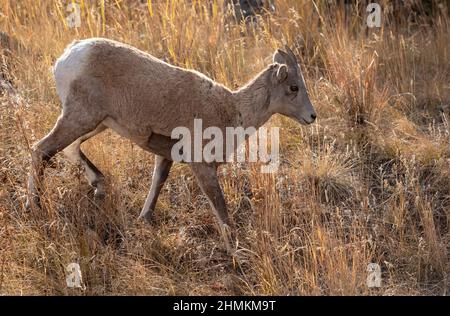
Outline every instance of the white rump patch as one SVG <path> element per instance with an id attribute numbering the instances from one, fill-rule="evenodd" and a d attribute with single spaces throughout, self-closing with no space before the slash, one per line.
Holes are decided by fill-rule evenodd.
<path id="1" fill-rule="evenodd" d="M 66 48 L 64 52 L 57 60 L 53 68 L 56 84 L 57 93 L 64 107 L 65 100 L 68 94 L 71 83 L 81 75 L 84 70 L 93 40 L 84 40 Z"/>

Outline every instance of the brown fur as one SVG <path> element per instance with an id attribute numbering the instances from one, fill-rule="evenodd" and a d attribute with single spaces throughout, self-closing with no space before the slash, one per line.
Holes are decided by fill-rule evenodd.
<path id="1" fill-rule="evenodd" d="M 170 136 L 173 129 L 180 126 L 191 127 L 195 118 L 202 118 L 204 127 L 213 126 L 221 127 L 237 125 L 238 113 L 242 113 L 246 120 L 245 125 L 260 127 L 269 117 L 254 118 L 257 110 L 267 99 L 266 83 L 268 75 L 273 66 L 268 68 L 246 87 L 234 92 L 193 70 L 188 70 L 173 66 L 135 48 L 124 44 L 104 39 L 98 39 L 94 45 L 84 74 L 73 87 L 78 93 L 82 90 L 79 85 L 84 85 L 84 92 L 91 96 L 91 103 L 103 110 L 104 115 L 115 121 L 117 125 L 126 130 L 127 137 L 139 139 L 143 137 L 147 137 L 153 132 L 161 135 Z"/>
<path id="2" fill-rule="evenodd" d="M 123 136 L 132 140 L 144 149 L 156 154 L 155 167 L 151 188 L 140 216 L 150 220 L 159 194 L 172 166 L 171 149 L 176 141 L 171 139 L 172 130 L 178 127 L 186 127 L 193 131 L 194 119 L 202 119 L 203 129 L 212 126 L 219 127 L 225 133 L 225 127 L 261 127 L 275 112 L 287 115 L 305 124 L 314 121 L 315 113 L 309 100 L 301 73 L 293 53 L 288 48 L 288 53 L 278 50 L 274 56 L 274 63 L 265 69 L 246 85 L 237 91 L 232 91 L 198 72 L 170 65 L 148 54 L 128 45 L 111 40 L 98 38 L 72 43 L 54 67 L 57 90 L 63 104 L 63 111 L 53 130 L 33 147 L 33 169 L 29 178 L 29 190 L 32 197 L 27 206 L 39 204 L 36 185 L 43 175 L 43 162 L 49 160 L 54 154 L 63 149 L 73 161 L 80 161 L 85 168 L 90 184 L 96 187 L 96 196 L 103 196 L 103 175 L 81 151 L 80 146 L 82 142 L 109 127 Z M 228 248 L 230 250 L 230 226 L 225 200 L 217 178 L 217 163 L 190 163 L 191 168 L 202 190 L 207 196 L 218 220 Z M 291 91 L 292 84 L 298 87 L 295 92 Z"/>

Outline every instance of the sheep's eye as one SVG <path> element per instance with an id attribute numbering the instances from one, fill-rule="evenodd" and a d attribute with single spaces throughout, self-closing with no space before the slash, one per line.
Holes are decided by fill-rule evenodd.
<path id="1" fill-rule="evenodd" d="M 299 90 L 298 86 L 290 86 L 290 91 L 293 92 L 297 92 Z"/>

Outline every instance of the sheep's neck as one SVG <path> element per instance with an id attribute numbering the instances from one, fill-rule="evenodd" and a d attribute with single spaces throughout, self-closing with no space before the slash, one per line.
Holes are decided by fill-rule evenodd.
<path id="1" fill-rule="evenodd" d="M 240 89 L 234 92 L 235 104 L 238 115 L 236 119 L 236 126 L 241 126 L 245 128 L 250 127 L 255 127 L 256 129 L 263 125 L 273 114 L 268 111 L 270 100 L 270 93 L 268 87 L 270 83 L 270 76 L 272 67 L 269 67 L 252 80 L 246 85 Z"/>

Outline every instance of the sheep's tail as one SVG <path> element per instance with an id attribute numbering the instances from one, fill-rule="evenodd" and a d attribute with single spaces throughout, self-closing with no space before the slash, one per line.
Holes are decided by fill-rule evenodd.
<path id="1" fill-rule="evenodd" d="M 79 40 L 73 40 L 69 45 L 68 44 L 64 50 L 64 52 L 69 49 L 81 41 Z M 52 72 L 53 76 L 55 76 L 55 72 L 56 64 L 57 63 L 53 64 L 50 68 L 51 74 Z"/>

